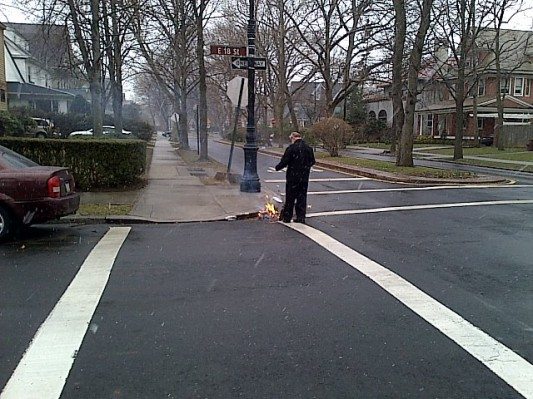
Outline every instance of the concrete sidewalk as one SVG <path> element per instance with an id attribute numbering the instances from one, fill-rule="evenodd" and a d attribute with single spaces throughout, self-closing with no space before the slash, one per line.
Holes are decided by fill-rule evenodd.
<path id="1" fill-rule="evenodd" d="M 204 185 L 197 175 L 207 173 L 199 168 L 188 165 L 183 161 L 167 139 L 158 136 L 155 145 L 152 160 L 149 169 L 147 186 L 141 190 L 132 211 L 127 219 L 140 219 L 155 222 L 185 222 L 223 220 L 255 213 L 264 207 L 266 192 L 258 193 L 240 193 L 239 185 L 233 184 Z"/>

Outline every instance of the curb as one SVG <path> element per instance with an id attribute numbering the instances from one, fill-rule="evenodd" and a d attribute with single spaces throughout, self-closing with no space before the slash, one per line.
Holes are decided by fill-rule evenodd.
<path id="1" fill-rule="evenodd" d="M 139 216 L 128 215 L 104 216 L 100 217 L 94 216 L 67 216 L 53 222 L 56 223 L 88 224 L 171 224 L 194 223 L 203 223 L 224 221 L 245 220 L 257 218 L 259 215 L 259 211 L 255 212 L 246 212 L 234 215 L 229 215 L 225 217 L 200 220 L 166 220 L 146 218 Z"/>

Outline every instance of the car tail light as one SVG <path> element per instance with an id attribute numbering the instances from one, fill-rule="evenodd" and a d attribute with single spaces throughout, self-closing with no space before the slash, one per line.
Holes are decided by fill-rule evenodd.
<path id="1" fill-rule="evenodd" d="M 58 176 L 54 176 L 49 179 L 47 183 L 48 189 L 48 196 L 51 198 L 59 198 L 61 194 L 61 180 Z"/>

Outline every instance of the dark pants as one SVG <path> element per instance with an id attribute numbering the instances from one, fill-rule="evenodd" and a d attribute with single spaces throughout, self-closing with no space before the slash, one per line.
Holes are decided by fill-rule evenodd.
<path id="1" fill-rule="evenodd" d="M 306 203 L 308 186 L 308 179 L 307 179 L 293 182 L 286 182 L 286 193 L 285 202 L 282 215 L 280 215 L 282 220 L 287 222 L 291 220 L 293 215 L 293 208 L 296 213 L 296 220 L 304 223 L 307 207 Z"/>

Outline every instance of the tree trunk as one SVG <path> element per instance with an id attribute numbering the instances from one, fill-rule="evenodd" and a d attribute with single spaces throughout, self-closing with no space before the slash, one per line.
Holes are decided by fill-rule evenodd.
<path id="1" fill-rule="evenodd" d="M 502 137 L 503 119 L 503 102 L 505 94 L 502 96 L 501 90 L 502 76 L 501 66 L 501 62 L 500 55 L 501 57 L 500 36 L 500 29 L 499 26 L 496 33 L 495 42 L 495 56 L 496 78 L 496 99 L 497 113 L 498 115 L 495 122 L 494 131 L 494 143 L 498 150 L 504 150 L 504 145 Z"/>
<path id="2" fill-rule="evenodd" d="M 190 150 L 188 135 L 189 135 L 188 126 L 187 101 L 187 94 L 185 89 L 181 88 L 180 89 L 179 114 L 180 118 L 179 119 L 179 124 L 178 135 L 180 147 L 185 150 Z"/>
<path id="3" fill-rule="evenodd" d="M 204 18 L 205 0 L 200 0 L 196 23 L 197 31 L 197 41 L 196 52 L 199 71 L 199 106 L 198 110 L 199 114 L 199 128 L 200 144 L 199 159 L 203 161 L 208 161 L 208 144 L 207 121 L 207 95 L 206 72 L 204 56 L 204 30 L 203 28 Z"/>
<path id="4" fill-rule="evenodd" d="M 100 35 L 100 17 L 99 0 L 91 0 L 91 36 L 92 56 L 93 62 L 92 69 L 89 73 L 90 77 L 90 85 L 93 126 L 93 132 L 95 136 L 102 136 L 103 115 L 102 102 L 102 87 L 100 79 L 102 71 L 102 67 Z"/>
<path id="5" fill-rule="evenodd" d="M 414 141 L 414 116 L 417 97 L 416 88 L 415 88 L 413 93 L 409 87 L 406 102 L 405 113 L 405 117 L 399 144 L 399 149 L 397 153 L 397 160 L 396 164 L 399 166 L 414 166 L 413 158 L 412 154 Z M 412 82 L 409 82 L 408 86 L 411 88 Z M 416 87 L 416 82 L 414 84 Z"/>
<path id="6" fill-rule="evenodd" d="M 418 90 L 417 86 L 418 80 L 418 75 L 420 68 L 424 44 L 427 33 L 429 27 L 433 0 L 423 0 L 423 4 L 421 12 L 421 20 L 409 61 L 409 67 L 407 93 L 407 98 L 405 110 L 405 119 L 400 140 L 400 147 L 397 156 L 397 166 L 414 166 L 412 155 L 414 138 L 413 132 L 415 107 L 417 99 Z"/>
<path id="7" fill-rule="evenodd" d="M 463 150 L 462 146 L 464 127 L 465 123 L 464 112 L 465 82 L 464 69 L 464 59 L 462 56 L 459 62 L 458 75 L 456 87 L 456 121 L 455 132 L 454 149 L 454 153 L 453 160 L 463 159 Z"/>
<path id="8" fill-rule="evenodd" d="M 406 30 L 406 16 L 404 0 L 394 0 L 395 18 L 395 37 L 392 64 L 392 92 L 393 114 L 393 135 L 390 150 L 392 154 L 396 153 L 396 146 L 397 142 L 400 138 L 404 123 L 403 90 L 403 67 L 402 63 L 404 54 Z"/>
<path id="9" fill-rule="evenodd" d="M 113 53 L 114 63 L 113 61 L 114 78 L 111 83 L 113 107 L 114 125 L 117 132 L 122 133 L 123 127 L 122 109 L 123 105 L 123 93 L 122 70 L 122 47 L 119 32 L 119 18 L 117 6 L 117 0 L 111 0 L 111 9 L 112 17 L 111 15 L 113 40 Z"/>
<path id="10" fill-rule="evenodd" d="M 477 84 L 476 84 L 473 90 L 474 90 L 473 101 L 473 122 L 475 134 L 474 135 L 474 145 L 479 148 L 481 145 L 480 132 L 478 126 L 478 116 L 477 93 L 478 87 L 477 89 Z"/>

